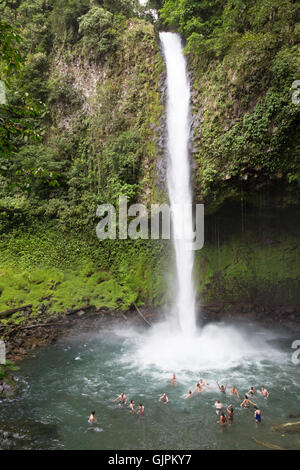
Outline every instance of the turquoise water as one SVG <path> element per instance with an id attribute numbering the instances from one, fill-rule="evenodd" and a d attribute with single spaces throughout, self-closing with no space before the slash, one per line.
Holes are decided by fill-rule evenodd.
<path id="1" fill-rule="evenodd" d="M 132 329 L 115 331 L 111 329 L 85 334 L 73 334 L 62 338 L 56 344 L 41 351 L 34 358 L 23 361 L 17 378 L 22 385 L 22 391 L 18 399 L 0 404 L 0 429 L 4 429 L 6 425 L 18 430 L 20 439 L 16 441 L 17 448 L 72 449 L 264 449 L 256 440 L 288 449 L 300 449 L 300 434 L 282 434 L 271 430 L 271 426 L 293 420 L 287 416 L 300 414 L 299 397 L 300 365 L 293 365 L 291 344 L 296 338 L 291 335 L 275 334 L 261 330 L 252 325 L 238 330 L 220 325 L 210 327 L 192 343 L 194 360 L 190 358 L 185 338 L 181 347 L 177 342 L 178 355 L 181 359 L 180 366 L 174 371 L 174 362 L 170 362 L 168 338 L 160 339 L 157 344 L 149 331 L 138 332 Z M 239 408 L 243 395 L 252 386 L 257 387 L 264 385 L 272 394 L 268 400 L 257 394 L 253 399 L 263 412 L 263 420 L 261 424 L 254 423 L 253 410 Z M 235 409 L 235 419 L 232 425 L 222 428 L 218 425 L 214 405 L 217 398 L 225 405 L 232 403 Z M 112 400 L 122 391 L 138 405 L 141 401 L 145 406 L 145 416 L 131 415 L 127 406 L 121 409 Z M 204 358 L 201 343 L 208 345 L 219 335 L 228 339 L 225 361 L 222 345 L 219 352 L 208 353 Z M 189 388 L 194 387 L 201 376 L 210 384 L 210 388 L 188 400 L 183 399 Z M 218 390 L 216 380 L 223 384 L 228 383 L 228 393 L 232 384 L 239 389 L 241 400 L 228 394 L 224 397 Z M 254 343 L 239 354 L 234 345 L 243 348 L 241 343 L 251 337 L 260 338 L 257 348 L 252 349 Z M 91 428 L 87 422 L 89 414 L 94 409 L 99 422 Z M 158 401 L 163 392 L 167 393 L 170 401 L 166 406 Z M 173 372 L 177 373 L 178 385 L 173 387 L 169 381 Z M 160 347 L 160 353 L 151 362 L 151 342 L 155 353 Z M 228 344 L 232 344 L 233 352 L 228 352 Z M 188 353 L 185 364 L 183 358 L 186 350 Z"/>

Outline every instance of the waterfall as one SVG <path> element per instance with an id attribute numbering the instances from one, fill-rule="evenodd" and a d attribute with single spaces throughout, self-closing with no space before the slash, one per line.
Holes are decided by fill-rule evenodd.
<path id="1" fill-rule="evenodd" d="M 182 49 L 181 39 L 178 34 L 167 32 L 161 32 L 160 37 L 167 70 L 167 89 L 168 93 L 167 104 L 168 155 L 168 166 L 167 179 L 172 218 L 174 246 L 176 258 L 177 292 L 174 308 L 174 313 L 183 332 L 190 335 L 196 330 L 195 307 L 195 294 L 193 282 L 193 269 L 194 253 L 188 246 L 193 237 L 192 200 L 192 195 L 190 179 L 189 145 L 190 133 L 190 86 L 187 73 L 186 61 Z"/>

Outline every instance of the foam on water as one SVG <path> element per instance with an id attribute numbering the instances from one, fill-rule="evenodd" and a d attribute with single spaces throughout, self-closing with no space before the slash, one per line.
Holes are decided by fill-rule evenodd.
<path id="1" fill-rule="evenodd" d="M 127 338 L 127 349 L 124 353 L 121 361 L 144 370 L 154 368 L 158 373 L 186 371 L 195 372 L 214 370 L 226 370 L 241 365 L 250 367 L 254 362 L 257 367 L 267 361 L 285 362 L 286 356 L 271 344 L 275 336 L 264 331 L 257 335 L 248 327 L 247 329 L 230 325 L 220 324 L 210 324 L 202 328 L 197 334 L 189 335 L 175 329 L 170 329 L 169 321 L 155 325 L 145 333 L 138 332 L 133 329 L 117 330 L 116 334 Z"/>

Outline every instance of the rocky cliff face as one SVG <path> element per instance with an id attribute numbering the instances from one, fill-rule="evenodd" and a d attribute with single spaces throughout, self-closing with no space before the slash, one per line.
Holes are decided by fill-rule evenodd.
<path id="1" fill-rule="evenodd" d="M 239 18 L 239 7 L 229 2 L 220 16 L 218 26 L 211 31 L 209 40 L 205 35 L 194 33 L 188 20 L 190 12 L 180 16 L 182 30 L 187 36 L 187 48 L 193 87 L 192 97 L 193 115 L 193 149 L 192 154 L 195 202 L 204 202 L 206 211 L 205 244 L 204 249 L 196 255 L 196 272 L 198 292 L 205 301 L 239 301 L 278 304 L 299 303 L 299 248 L 297 240 L 299 236 L 299 106 L 292 100 L 293 84 L 299 73 L 299 54 L 296 35 L 297 28 L 295 4 L 276 1 L 273 5 L 252 1 L 244 4 L 243 16 Z M 255 10 L 257 17 L 252 16 Z"/>
<path id="2" fill-rule="evenodd" d="M 133 201 L 138 201 L 149 205 L 153 202 L 158 202 L 166 199 L 164 148 L 164 115 L 163 98 L 164 68 L 155 31 L 153 25 L 142 20 L 132 19 L 122 28 L 116 53 L 103 62 L 98 62 L 77 56 L 74 50 L 58 50 L 53 56 L 49 81 L 54 92 L 58 94 L 57 98 L 52 98 L 51 109 L 54 125 L 48 136 L 48 142 L 59 133 L 67 138 L 80 131 L 78 145 L 83 148 L 79 155 L 78 148 L 75 157 L 81 158 L 90 179 L 90 190 L 97 194 L 99 202 L 115 202 L 119 195 L 126 195 Z M 68 95 L 64 101 L 59 95 L 59 88 Z M 78 175 L 80 168 L 73 168 Z M 76 166 L 76 158 L 72 163 Z"/>

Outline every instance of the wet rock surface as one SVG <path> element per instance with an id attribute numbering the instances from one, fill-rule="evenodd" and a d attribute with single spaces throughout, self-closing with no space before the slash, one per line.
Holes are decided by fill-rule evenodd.
<path id="1" fill-rule="evenodd" d="M 276 306 L 246 303 L 242 304 L 238 303 L 234 304 L 224 303 L 214 303 L 216 304 L 198 305 L 198 318 L 205 322 L 216 321 L 256 321 L 260 324 L 265 325 L 280 325 L 285 327 L 288 329 L 295 329 L 300 330 L 300 307 L 288 305 Z"/>
<path id="2" fill-rule="evenodd" d="M 16 395 L 17 397 L 18 389 L 19 389 L 18 384 L 17 384 L 13 381 L 13 377 L 11 377 L 11 383 L 8 383 L 8 382 L 4 380 L 0 381 L 0 400 L 3 399 L 10 399 L 15 398 Z"/>
<path id="3" fill-rule="evenodd" d="M 8 423 L 0 423 L 0 450 L 28 450 L 33 448 L 38 449 L 44 449 L 46 444 L 48 449 L 51 449 L 51 442 L 53 442 L 53 448 L 55 448 L 54 444 L 58 439 L 58 432 L 56 424 L 47 424 L 31 421 L 20 422 L 16 422 L 12 425 Z"/>
<path id="4" fill-rule="evenodd" d="M 99 329 L 110 324 L 122 324 L 129 319 L 136 320 L 141 323 L 142 321 L 134 311 L 125 313 L 116 312 L 107 310 L 96 311 L 87 309 L 80 308 L 67 312 L 65 316 L 60 315 L 48 317 L 46 311 L 36 319 L 28 319 L 28 323 L 17 326 L 0 326 L 0 336 L 5 342 L 7 359 L 17 362 L 22 360 L 29 356 L 34 356 L 35 352 L 37 348 L 46 346 L 56 342 L 57 338 L 72 331 L 74 329 L 88 329 L 92 330 Z"/>

